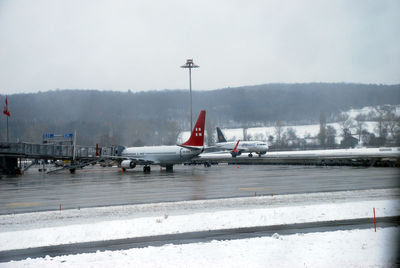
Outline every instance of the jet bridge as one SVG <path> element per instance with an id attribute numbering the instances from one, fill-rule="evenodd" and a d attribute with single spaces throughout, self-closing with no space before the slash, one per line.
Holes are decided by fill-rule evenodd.
<path id="1" fill-rule="evenodd" d="M 38 144 L 18 142 L 19 143 L 14 143 L 0 142 L 0 173 L 11 174 L 20 174 L 21 172 L 20 165 L 17 163 L 23 159 L 33 159 L 56 160 L 68 160 L 80 167 L 85 163 L 93 163 L 102 160 L 103 157 L 115 156 L 115 147 L 104 147 L 100 148 L 97 146 L 89 146 L 50 144 Z"/>

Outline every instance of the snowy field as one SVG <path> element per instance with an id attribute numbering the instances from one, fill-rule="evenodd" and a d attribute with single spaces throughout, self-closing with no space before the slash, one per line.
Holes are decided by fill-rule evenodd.
<path id="1" fill-rule="evenodd" d="M 317 137 L 320 130 L 320 124 L 309 124 L 307 125 L 298 125 L 282 126 L 282 133 L 286 132 L 290 128 L 294 130 L 296 134 L 296 136 L 303 139 L 307 139 L 309 137 Z M 269 136 L 273 136 L 276 140 L 276 131 L 274 126 L 267 127 L 256 127 L 248 128 L 246 133 L 250 136 L 252 140 L 267 141 Z M 239 139 L 243 140 L 243 128 L 223 128 L 222 130 L 225 136 L 228 141 L 236 141 Z M 374 107 L 366 107 L 359 109 L 352 109 L 342 113 L 346 114 L 354 121 L 357 115 L 362 115 L 366 116 L 371 113 L 375 113 L 376 112 Z M 364 121 L 363 129 L 370 133 L 374 133 L 375 135 L 379 135 L 378 126 L 378 122 L 374 121 Z M 327 123 L 327 126 L 333 127 L 336 131 L 337 135 L 335 139 L 336 144 L 341 142 L 342 138 L 341 134 L 343 132 L 339 123 Z M 182 142 L 188 139 L 190 135 L 190 131 L 186 131 L 181 133 L 181 134 L 178 140 Z M 396 116 L 400 116 L 400 105 L 394 105 L 394 110 L 393 111 Z M 354 126 L 352 129 L 352 133 L 356 133 Z M 358 138 L 356 135 L 353 137 Z"/>
<path id="2" fill-rule="evenodd" d="M 309 137 L 317 137 L 320 130 L 320 124 L 311 124 L 309 125 L 302 125 L 282 126 L 282 133 L 286 132 L 290 128 L 294 130 L 296 134 L 296 136 L 303 139 L 307 139 Z M 273 136 L 276 140 L 276 129 L 273 125 L 269 127 L 258 127 L 248 128 L 246 133 L 251 136 L 251 140 L 255 140 L 264 141 L 268 140 L 268 136 Z M 222 130 L 224 135 L 227 141 L 237 141 L 238 139 L 243 140 L 243 128 L 227 128 Z M 376 134 L 377 130 L 377 122 L 365 122 L 363 129 L 367 130 L 368 132 Z M 340 143 L 342 137 L 340 136 L 341 130 L 339 123 L 328 123 L 327 126 L 332 126 L 336 131 L 337 135 L 335 139 L 335 143 Z M 188 139 L 190 135 L 190 131 L 183 131 L 179 137 L 179 141 L 182 142 Z M 216 130 L 215 133 L 216 136 Z"/>
<path id="3" fill-rule="evenodd" d="M 0 251 L 42 246 L 167 234 L 246 227 L 364 218 L 373 218 L 373 207 L 378 217 L 400 215 L 399 189 L 382 189 L 380 190 L 369 190 L 256 197 L 164 203 L 54 211 L 0 216 Z M 271 237 L 265 237 L 180 245 L 166 245 L 159 247 L 149 247 L 117 251 L 110 251 L 66 256 L 38 258 L 0 264 L 0 267 L 51 267 L 55 266 L 70 267 L 81 265 L 92 267 L 130 266 L 147 267 L 198 267 L 206 265 L 213 267 L 241 267 L 249 265 L 256 267 L 276 266 L 287 267 L 367 267 L 395 266 L 398 257 L 396 250 L 398 242 L 399 228 L 378 228 L 376 234 L 372 225 L 370 229 L 286 235 L 275 234 Z"/>

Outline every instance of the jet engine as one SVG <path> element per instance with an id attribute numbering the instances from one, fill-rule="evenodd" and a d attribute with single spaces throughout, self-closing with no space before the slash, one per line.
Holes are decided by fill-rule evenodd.
<path id="1" fill-rule="evenodd" d="M 131 168 L 132 169 L 136 167 L 136 163 L 134 161 L 130 160 L 123 160 L 121 163 L 121 167 L 127 169 L 127 168 Z"/>
<path id="2" fill-rule="evenodd" d="M 232 150 L 231 153 L 232 157 L 236 158 L 234 157 L 239 156 L 240 156 L 242 152 L 240 151 L 235 152 L 235 151 Z"/>

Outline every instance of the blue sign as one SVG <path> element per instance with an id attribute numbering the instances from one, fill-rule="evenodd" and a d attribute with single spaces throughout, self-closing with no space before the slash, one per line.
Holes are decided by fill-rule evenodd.
<path id="1" fill-rule="evenodd" d="M 64 138 L 72 138 L 73 136 L 73 134 L 71 133 L 67 134 L 64 134 Z"/>
<path id="2" fill-rule="evenodd" d="M 49 139 L 50 138 L 54 138 L 54 134 L 46 133 L 42 136 L 45 138 Z"/>

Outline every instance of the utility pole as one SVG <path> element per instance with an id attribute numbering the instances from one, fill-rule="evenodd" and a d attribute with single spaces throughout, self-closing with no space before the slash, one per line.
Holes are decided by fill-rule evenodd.
<path id="1" fill-rule="evenodd" d="M 76 154 L 76 130 L 74 130 L 73 143 L 73 162 L 75 162 Z"/>
<path id="2" fill-rule="evenodd" d="M 190 97 L 190 131 L 194 130 L 193 129 L 192 122 L 193 122 L 192 117 L 192 91 L 191 74 L 191 69 L 193 68 L 197 68 L 201 67 L 195 64 L 194 65 L 193 59 L 187 59 L 186 64 L 181 66 L 181 68 L 188 68 L 189 70 L 189 79 Z"/>

